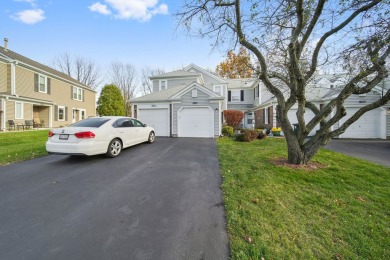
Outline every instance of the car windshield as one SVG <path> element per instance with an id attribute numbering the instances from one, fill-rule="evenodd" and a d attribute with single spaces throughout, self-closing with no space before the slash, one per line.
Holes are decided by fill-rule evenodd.
<path id="1" fill-rule="evenodd" d="M 69 127 L 92 127 L 97 128 L 101 126 L 110 120 L 111 119 L 103 118 L 88 118 L 70 125 Z"/>

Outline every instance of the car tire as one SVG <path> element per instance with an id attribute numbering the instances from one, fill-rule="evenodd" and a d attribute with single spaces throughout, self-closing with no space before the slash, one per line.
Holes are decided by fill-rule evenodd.
<path id="1" fill-rule="evenodd" d="M 154 142 L 155 138 L 155 134 L 152 130 L 149 135 L 148 142 L 149 144 L 150 142 L 150 144 Z"/>
<path id="2" fill-rule="evenodd" d="M 121 153 L 122 147 L 122 143 L 119 139 L 115 138 L 109 144 L 106 154 L 107 157 L 112 158 L 116 157 Z"/>

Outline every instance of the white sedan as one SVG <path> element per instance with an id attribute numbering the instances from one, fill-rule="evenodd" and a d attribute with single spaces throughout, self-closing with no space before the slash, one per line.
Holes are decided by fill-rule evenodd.
<path id="1" fill-rule="evenodd" d="M 63 128 L 51 129 L 49 132 L 49 137 L 46 143 L 46 149 L 49 154 L 84 155 L 106 154 L 107 157 L 115 157 L 119 155 L 122 149 L 134 145 L 145 142 L 153 143 L 155 139 L 155 133 L 153 128 L 148 126 L 133 118 L 128 117 L 108 116 L 102 117 L 92 117 L 75 123 Z"/>

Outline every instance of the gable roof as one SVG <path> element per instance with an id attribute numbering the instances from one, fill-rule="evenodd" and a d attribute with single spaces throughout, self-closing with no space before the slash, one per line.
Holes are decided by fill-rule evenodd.
<path id="1" fill-rule="evenodd" d="M 190 89 L 195 87 L 199 88 L 206 93 L 213 99 L 223 99 L 223 97 L 203 86 L 195 82 L 192 83 L 188 85 L 181 85 L 156 92 L 131 100 L 132 103 L 154 102 L 171 101 L 175 99 L 180 98 L 183 94 L 188 92 Z"/>
<path id="2" fill-rule="evenodd" d="M 171 78 L 182 77 L 197 77 L 202 75 L 200 73 L 196 73 L 183 70 L 175 70 L 177 71 L 167 72 L 169 73 L 164 73 L 157 75 L 151 76 L 150 79 Z"/>
<path id="3" fill-rule="evenodd" d="M 191 69 L 193 69 L 197 71 L 199 71 L 204 74 L 222 83 L 226 83 L 226 80 L 225 80 L 217 75 L 202 68 L 192 63 L 191 64 L 185 67 L 184 70 L 187 71 L 191 71 Z"/>
<path id="4" fill-rule="evenodd" d="M 228 84 L 228 89 L 241 88 L 250 88 L 254 87 L 254 85 L 260 81 L 258 79 L 250 78 L 241 78 L 237 79 L 226 79 L 226 80 Z"/>
<path id="5" fill-rule="evenodd" d="M 82 86 L 89 89 L 93 91 L 90 87 L 84 84 L 64 73 L 58 71 L 52 68 L 40 63 L 26 57 L 10 50 L 0 46 L 0 52 L 1 56 L 2 56 L 10 62 L 15 61 L 19 62 L 20 63 L 25 66 L 29 67 L 37 71 L 40 71 L 57 77 L 70 82 L 74 84 Z"/>

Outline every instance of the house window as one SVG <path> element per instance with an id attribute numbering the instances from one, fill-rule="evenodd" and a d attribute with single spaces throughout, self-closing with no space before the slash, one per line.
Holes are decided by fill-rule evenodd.
<path id="1" fill-rule="evenodd" d="M 219 95 L 223 96 L 223 86 L 221 85 L 216 85 L 212 88 L 214 88 L 214 92 L 219 94 Z"/>
<path id="2" fill-rule="evenodd" d="M 15 102 L 15 119 L 23 119 L 23 103 L 19 102 Z"/>
<path id="3" fill-rule="evenodd" d="M 85 110 L 81 110 L 81 120 L 85 119 L 86 117 L 86 111 Z"/>
<path id="4" fill-rule="evenodd" d="M 83 101 L 84 99 L 84 92 L 82 88 L 77 87 L 73 86 L 72 96 L 73 100 Z"/>
<path id="5" fill-rule="evenodd" d="M 160 80 L 159 83 L 159 89 L 160 91 L 163 90 L 167 89 L 167 80 Z"/>
<path id="6" fill-rule="evenodd" d="M 47 77 L 43 76 L 44 75 L 39 75 L 39 83 L 38 81 L 39 92 L 46 93 L 47 93 Z"/>
<path id="7" fill-rule="evenodd" d="M 239 90 L 232 90 L 231 93 L 231 102 L 237 102 L 241 101 L 241 91 Z"/>
<path id="8" fill-rule="evenodd" d="M 192 97 L 195 98 L 197 97 L 197 91 L 198 90 L 194 89 L 192 91 Z"/>
<path id="9" fill-rule="evenodd" d="M 58 106 L 58 120 L 61 121 L 65 121 L 65 107 L 61 106 Z"/>

